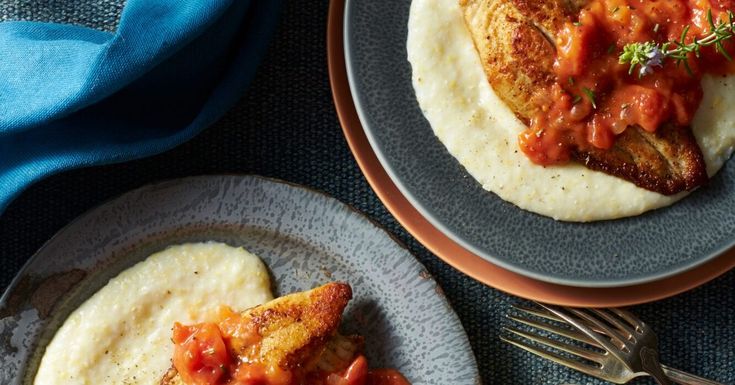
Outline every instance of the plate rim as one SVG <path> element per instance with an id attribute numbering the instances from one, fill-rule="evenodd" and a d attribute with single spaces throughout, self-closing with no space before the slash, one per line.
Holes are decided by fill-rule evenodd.
<path id="1" fill-rule="evenodd" d="M 587 288 L 563 285 L 540 281 L 501 268 L 463 248 L 431 225 L 401 193 L 382 166 L 371 146 L 357 114 L 347 77 L 343 39 L 344 29 L 344 10 L 345 0 L 331 0 L 327 30 L 327 50 L 330 81 L 333 99 L 344 135 L 356 160 L 367 180 L 382 202 L 407 231 L 431 251 L 447 263 L 465 274 L 487 285 L 510 294 L 529 299 L 566 306 L 595 307 L 629 306 L 663 299 L 685 292 L 708 282 L 735 268 L 735 248 L 692 269 L 671 277 L 643 284 L 613 288 Z"/>
<path id="2" fill-rule="evenodd" d="M 348 81 L 353 104 L 362 127 L 374 154 L 393 183 L 408 202 L 434 227 L 460 246 L 490 263 L 517 274 L 537 280 L 559 285 L 592 288 L 613 288 L 639 285 L 677 276 L 702 266 L 735 249 L 735 238 L 731 239 L 710 252 L 693 261 L 669 270 L 636 278 L 595 280 L 581 280 L 570 278 L 551 276 L 532 270 L 525 269 L 499 258 L 468 241 L 458 233 L 448 228 L 426 205 L 422 204 L 397 175 L 380 146 L 373 130 L 370 129 L 370 121 L 364 108 L 363 96 L 359 89 L 356 72 L 352 63 L 349 34 L 349 19 L 353 9 L 353 0 L 344 0 L 344 14 L 342 18 L 342 47 Z"/>

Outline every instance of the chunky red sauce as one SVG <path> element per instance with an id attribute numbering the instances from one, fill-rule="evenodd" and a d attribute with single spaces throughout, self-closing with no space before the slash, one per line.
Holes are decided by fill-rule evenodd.
<path id="1" fill-rule="evenodd" d="M 368 372 L 368 375 L 366 385 L 411 385 L 405 378 L 402 374 L 394 369 L 376 369 Z"/>
<path id="2" fill-rule="evenodd" d="M 172 340 L 174 344 L 173 364 L 186 385 L 291 385 L 292 376 L 279 368 L 270 368 L 258 363 L 239 361 L 235 355 L 254 356 L 257 352 L 261 338 L 251 322 L 229 308 L 223 307 L 220 312 L 219 321 L 186 326 L 176 323 L 174 327 Z"/>
<path id="3" fill-rule="evenodd" d="M 735 10 L 735 0 L 593 0 L 580 13 L 577 21 L 566 24 L 557 39 L 557 56 L 554 68 L 557 80 L 553 86 L 538 93 L 536 100 L 542 112 L 533 118 L 529 129 L 522 133 L 519 139 L 522 150 L 536 164 L 549 165 L 567 162 L 575 149 L 591 148 L 609 149 L 628 126 L 637 125 L 650 132 L 665 128 L 664 123 L 689 126 L 703 98 L 701 83 L 702 76 L 707 73 L 732 73 L 735 68 L 723 55 L 717 53 L 713 46 L 703 48 L 701 59 L 690 54 L 689 61 L 691 73 L 682 65 L 677 66 L 675 60 L 665 60 L 662 67 L 655 67 L 651 73 L 640 78 L 638 68 L 629 75 L 629 65 L 619 63 L 619 55 L 627 43 L 653 41 L 661 43 L 680 40 L 684 28 L 689 24 L 688 43 L 710 33 L 710 26 L 707 20 L 707 11 L 712 10 L 715 20 L 727 21 L 727 10 Z M 735 53 L 735 45 L 731 39 L 724 44 L 728 52 Z"/>
<path id="4" fill-rule="evenodd" d="M 178 323 L 174 324 L 172 341 L 174 345 L 173 364 L 186 385 L 411 385 L 398 371 L 391 369 L 379 369 L 369 370 L 367 361 L 364 356 L 358 355 L 347 368 L 337 373 L 327 373 L 316 371 L 305 373 L 297 373 L 277 367 L 268 367 L 258 362 L 252 362 L 242 357 L 256 357 L 260 346 L 261 337 L 251 321 L 228 308 L 223 307 L 220 313 L 218 322 L 204 323 L 188 326 Z"/>

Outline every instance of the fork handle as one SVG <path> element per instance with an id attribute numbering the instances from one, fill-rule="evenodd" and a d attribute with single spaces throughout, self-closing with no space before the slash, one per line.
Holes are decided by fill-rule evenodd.
<path id="1" fill-rule="evenodd" d="M 710 380 L 687 373 L 680 370 L 669 367 L 665 365 L 661 365 L 666 376 L 671 380 L 678 384 L 685 385 L 726 385 L 721 383 Z"/>

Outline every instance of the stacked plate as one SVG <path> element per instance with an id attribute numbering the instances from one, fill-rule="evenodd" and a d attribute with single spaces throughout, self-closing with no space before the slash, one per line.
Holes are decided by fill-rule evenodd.
<path id="1" fill-rule="evenodd" d="M 415 98 L 406 48 L 411 0 L 403 0 L 389 3 L 334 0 L 331 5 L 328 38 L 330 73 L 335 102 L 346 137 L 359 164 L 376 193 L 405 228 L 435 254 L 454 267 L 484 283 L 515 295 L 544 302 L 575 306 L 621 306 L 653 301 L 684 292 L 715 278 L 735 266 L 735 223 L 731 215 L 735 202 L 735 168 L 726 166 L 708 185 L 675 205 L 633 218 L 587 224 L 563 223 L 521 210 L 482 188 L 443 147 L 424 118 Z"/>

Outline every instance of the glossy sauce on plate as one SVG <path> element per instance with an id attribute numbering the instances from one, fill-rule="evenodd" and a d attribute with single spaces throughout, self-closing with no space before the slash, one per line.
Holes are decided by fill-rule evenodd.
<path id="1" fill-rule="evenodd" d="M 668 1 L 626 0 L 594 0 L 581 11 L 576 21 L 567 21 L 556 42 L 557 56 L 554 68 L 557 80 L 549 89 L 541 90 L 537 98 L 541 111 L 534 118 L 530 127 L 520 137 L 521 148 L 533 162 L 544 166 L 568 162 L 572 150 L 589 146 L 607 150 L 612 147 L 616 139 L 628 127 L 636 125 L 649 132 L 666 129 L 665 123 L 681 126 L 690 126 L 703 99 L 702 78 L 704 74 L 730 73 L 732 69 L 724 55 L 717 53 L 714 46 L 703 48 L 699 59 L 693 53 L 688 55 L 687 65 L 669 59 L 643 73 L 618 60 L 624 46 L 631 43 L 680 41 L 685 31 L 688 44 L 711 33 L 707 14 L 711 12 L 715 23 L 729 21 L 726 11 L 735 9 L 731 0 L 709 1 L 672 0 Z M 723 44 L 726 50 L 733 51 L 731 41 Z"/>

